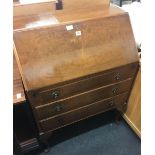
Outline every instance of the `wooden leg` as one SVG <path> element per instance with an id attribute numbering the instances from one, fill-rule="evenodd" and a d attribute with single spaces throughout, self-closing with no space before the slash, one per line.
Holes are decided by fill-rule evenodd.
<path id="1" fill-rule="evenodd" d="M 117 106 L 116 109 L 117 107 L 117 112 L 115 117 L 115 121 L 117 125 L 118 124 L 122 118 L 122 115 L 126 112 L 127 106 L 127 102 L 125 102 L 122 104 Z"/>
<path id="2" fill-rule="evenodd" d="M 120 111 L 117 111 L 115 118 L 115 123 L 118 125 L 121 119 L 122 118 L 121 113 Z"/>
<path id="3" fill-rule="evenodd" d="M 44 152 L 46 153 L 50 151 L 50 146 L 48 141 L 52 134 L 52 132 L 48 132 L 50 133 L 46 133 L 40 134 L 40 138 L 41 144 L 42 142 L 45 146 Z"/>
<path id="4" fill-rule="evenodd" d="M 46 147 L 44 150 L 45 153 L 48 153 L 50 151 L 50 147 L 48 141 L 46 141 L 43 143 L 47 146 Z"/>

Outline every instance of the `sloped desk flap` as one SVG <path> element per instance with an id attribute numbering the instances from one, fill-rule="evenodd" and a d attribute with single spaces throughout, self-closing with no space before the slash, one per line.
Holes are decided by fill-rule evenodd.
<path id="1" fill-rule="evenodd" d="M 104 71 L 131 63 L 138 62 L 138 56 L 134 38 L 132 30 L 130 23 L 128 14 L 123 12 L 116 13 L 112 15 L 106 13 L 105 17 L 103 12 L 103 15 L 99 17 L 94 17 L 87 19 L 75 20 L 71 22 L 60 22 L 59 24 L 29 29 L 14 31 L 14 40 L 16 52 L 15 51 L 16 55 L 26 90 L 32 90 L 44 87 L 69 80 L 75 79 L 81 77 Z"/>

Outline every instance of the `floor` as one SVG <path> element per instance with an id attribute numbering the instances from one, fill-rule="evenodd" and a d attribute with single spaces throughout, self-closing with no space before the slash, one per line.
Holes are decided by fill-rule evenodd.
<path id="1" fill-rule="evenodd" d="M 122 118 L 117 124 L 115 121 L 115 116 L 117 112 L 113 109 L 112 111 L 104 113 L 80 122 L 63 128 L 57 131 L 55 131 L 49 142 L 51 147 L 49 152 L 47 153 L 43 152 L 43 149 L 32 152 L 26 155 L 82 155 L 140 155 L 141 153 L 141 142 L 140 140 Z"/>

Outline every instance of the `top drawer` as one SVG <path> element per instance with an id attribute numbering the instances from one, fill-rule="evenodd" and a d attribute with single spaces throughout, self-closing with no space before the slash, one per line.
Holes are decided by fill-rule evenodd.
<path id="1" fill-rule="evenodd" d="M 134 76 L 135 73 L 137 68 L 137 64 L 132 64 L 125 66 L 115 69 L 114 70 L 99 74 L 98 75 L 87 78 L 82 79 L 82 80 L 64 85 L 46 90 L 38 91 L 34 97 L 33 95 L 33 100 L 36 98 L 35 102 L 32 104 L 35 104 L 35 106 L 41 105 L 47 103 L 65 98 L 71 96 L 88 91 L 102 86 L 115 83 L 126 79 Z"/>

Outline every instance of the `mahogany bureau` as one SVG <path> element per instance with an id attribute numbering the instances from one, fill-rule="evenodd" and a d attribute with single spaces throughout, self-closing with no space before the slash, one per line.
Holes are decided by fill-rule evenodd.
<path id="1" fill-rule="evenodd" d="M 55 11 L 55 13 L 51 13 L 39 16 L 28 16 L 16 19 L 16 23 L 14 26 L 14 45 L 15 53 L 27 96 L 30 102 L 35 119 L 38 127 L 40 138 L 47 138 L 54 130 L 108 110 L 115 108 L 122 112 L 126 109 L 128 97 L 138 69 L 139 60 L 135 42 L 128 14 L 117 7 L 111 6 L 105 9 L 94 8 L 92 13 L 85 10 L 81 10 L 70 12 L 63 10 Z M 44 25 L 46 21 L 48 21 L 48 25 Z"/>

